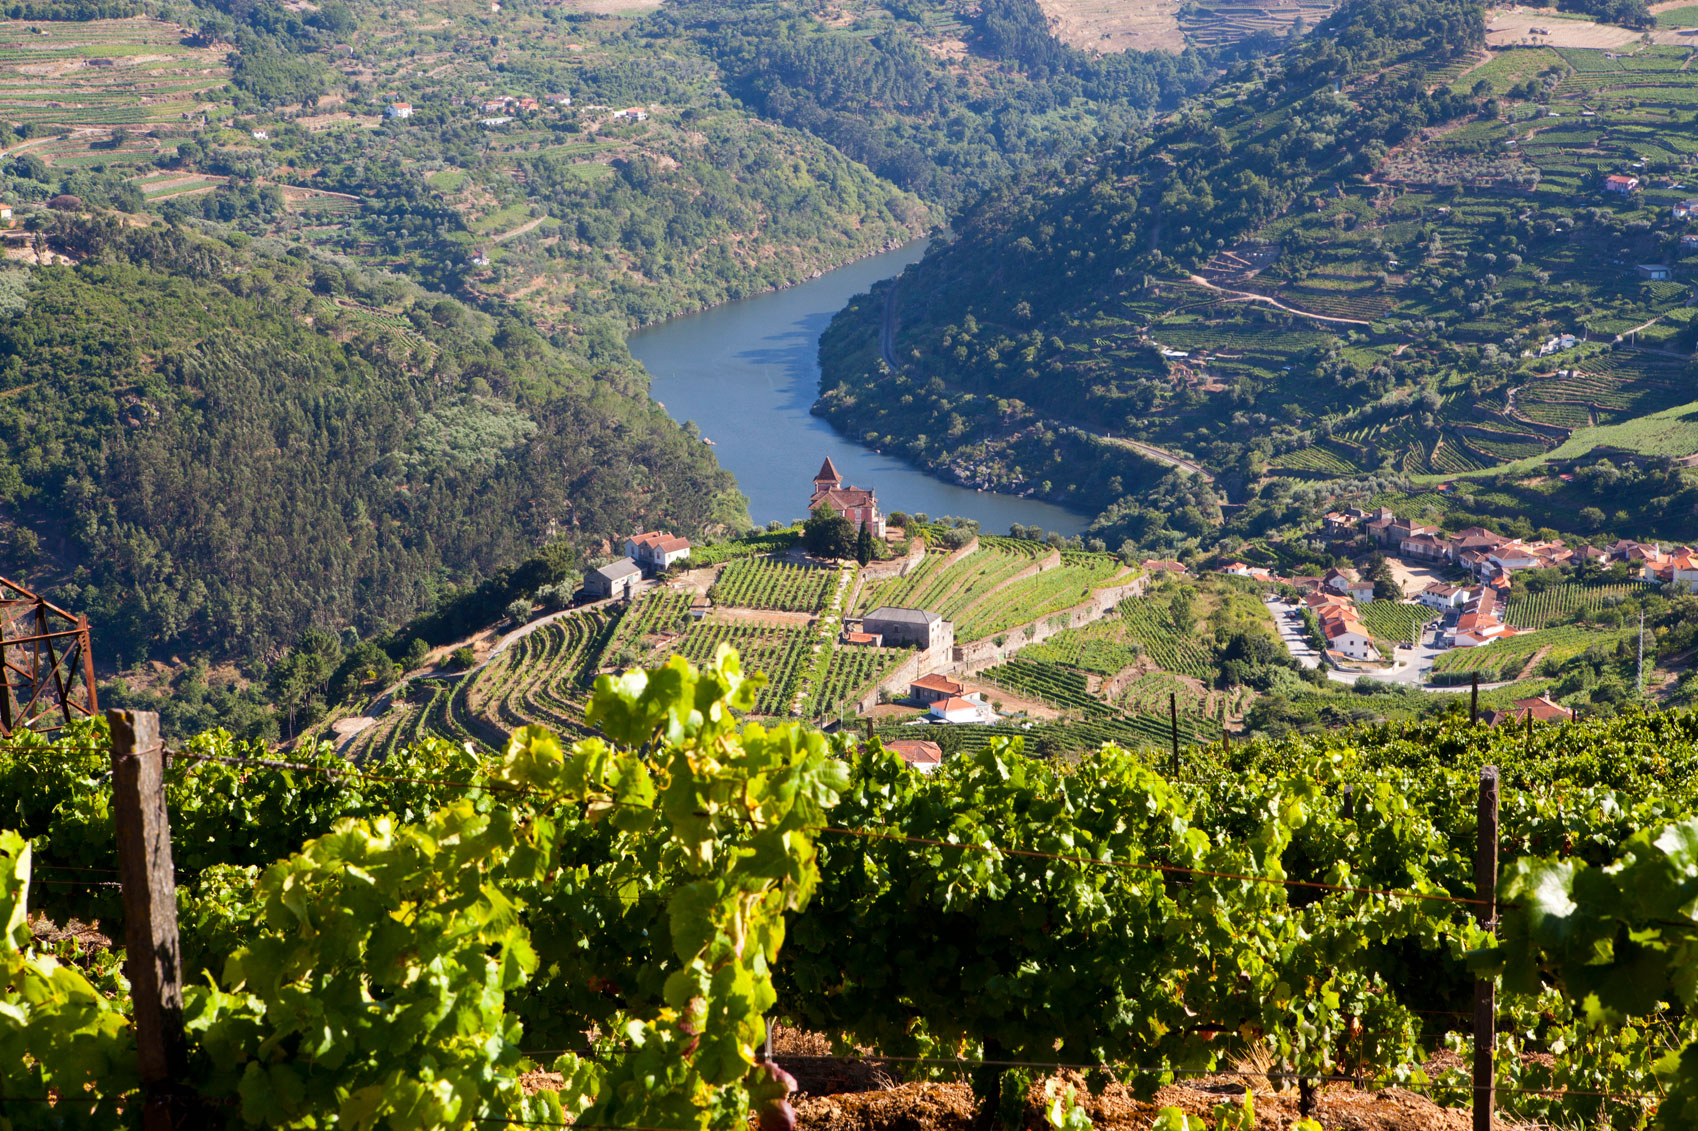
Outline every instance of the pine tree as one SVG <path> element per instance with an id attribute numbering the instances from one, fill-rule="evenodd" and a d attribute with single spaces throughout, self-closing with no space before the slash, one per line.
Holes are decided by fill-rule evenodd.
<path id="1" fill-rule="evenodd" d="M 870 528 L 867 523 L 863 521 L 856 544 L 856 558 L 859 564 L 864 567 L 871 561 L 873 554 L 873 542 Z"/>

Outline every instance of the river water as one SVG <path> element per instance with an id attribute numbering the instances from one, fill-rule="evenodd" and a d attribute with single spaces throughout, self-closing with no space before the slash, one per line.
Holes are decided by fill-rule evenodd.
<path id="1" fill-rule="evenodd" d="M 760 524 L 804 518 L 814 476 L 828 455 L 850 485 L 875 489 L 882 509 L 974 518 L 986 532 L 1004 533 L 1013 522 L 1071 535 L 1085 530 L 1088 518 L 1044 501 L 983 492 L 946 483 L 902 460 L 853 443 L 808 411 L 819 394 L 818 340 L 834 315 L 854 296 L 920 260 L 926 241 L 916 241 L 896 250 L 852 263 L 804 284 L 672 320 L 632 333 L 629 350 L 652 374 L 652 394 L 677 421 L 694 421 L 749 500 L 751 517 Z"/>

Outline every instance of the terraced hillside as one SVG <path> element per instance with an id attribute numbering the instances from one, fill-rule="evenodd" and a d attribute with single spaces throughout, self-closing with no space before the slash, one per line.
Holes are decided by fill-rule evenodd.
<path id="1" fill-rule="evenodd" d="M 1385 0 L 1353 0 L 1264 75 L 1248 67 L 1159 128 L 1150 143 L 1120 147 L 972 212 L 894 287 L 895 351 L 907 364 L 893 377 L 875 371 L 883 292 L 852 302 L 823 342 L 822 409 L 845 432 L 980 483 L 1096 507 L 1104 540 L 1199 537 L 1154 477 L 1103 470 L 1104 438 L 1135 440 L 1202 463 L 1231 497 L 1272 477 L 1314 482 L 1385 475 L 1446 478 L 1579 458 L 1596 447 L 1634 449 L 1611 429 L 1692 402 L 1698 253 L 1698 228 L 1673 207 L 1692 197 L 1698 148 L 1687 121 L 1698 107 L 1698 41 L 1625 43 L 1606 49 L 1511 45 L 1488 51 L 1479 12 L 1453 0 L 1397 5 Z M 1698 453 L 1698 432 L 1658 424 L 1659 454 Z M 1088 432 L 1097 446 L 1046 467 L 1033 436 L 1064 447 Z"/>

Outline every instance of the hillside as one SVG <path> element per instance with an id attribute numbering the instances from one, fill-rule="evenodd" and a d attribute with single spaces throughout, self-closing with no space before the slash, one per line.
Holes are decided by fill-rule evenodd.
<path id="1" fill-rule="evenodd" d="M 953 242 L 939 244 L 893 288 L 846 308 L 823 344 L 822 410 L 842 429 L 991 485 L 1078 499 L 1103 512 L 1101 535 L 1159 541 L 1171 508 L 1146 496 L 1104 490 L 1086 467 L 1072 486 L 1050 475 L 1048 489 L 1012 453 L 1033 430 L 1083 429 L 1110 441 L 1135 441 L 1200 462 L 1238 502 L 1297 484 L 1393 475 L 1413 479 L 1544 471 L 1541 464 L 1644 450 L 1675 457 L 1698 449 L 1678 406 L 1690 400 L 1692 250 L 1681 245 L 1686 222 L 1673 214 L 1691 158 L 1681 139 L 1698 83 L 1689 67 L 1692 45 L 1633 42 L 1619 51 L 1531 46 L 1485 52 L 1483 12 L 1468 3 L 1394 5 L 1358 0 L 1273 64 L 1246 67 L 1141 138 L 1011 184 L 966 212 Z M 899 373 L 887 375 L 876 346 L 888 306 Z M 1633 176 L 1632 192 L 1610 192 L 1605 177 Z"/>
<path id="2" fill-rule="evenodd" d="M 376 636 L 453 590 L 518 560 L 552 537 L 581 552 L 613 532 L 662 522 L 688 531 L 737 518 L 744 504 L 709 454 L 644 397 L 645 381 L 623 357 L 563 351 L 512 318 L 495 319 L 404 281 L 264 239 L 238 247 L 178 230 L 72 220 L 52 235 L 79 263 L 5 272 L 15 302 L 0 322 L 0 506 L 7 569 L 54 582 L 57 595 L 95 620 L 102 660 L 199 653 L 257 661 L 309 628 Z"/>

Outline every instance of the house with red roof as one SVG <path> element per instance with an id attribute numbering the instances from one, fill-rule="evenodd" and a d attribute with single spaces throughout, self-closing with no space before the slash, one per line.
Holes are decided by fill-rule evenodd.
<path id="1" fill-rule="evenodd" d="M 825 505 L 849 521 L 858 531 L 866 527 L 875 538 L 883 538 L 885 532 L 883 517 L 880 513 L 874 491 L 846 485 L 831 459 L 827 456 L 813 481 L 813 491 L 808 504 L 808 513 L 813 513 L 820 505 Z"/>
<path id="2" fill-rule="evenodd" d="M 912 768 L 923 773 L 933 772 L 940 766 L 943 760 L 942 750 L 939 744 L 923 740 L 897 740 L 884 743 L 884 749 L 900 756 Z"/>
<path id="3" fill-rule="evenodd" d="M 689 557 L 691 545 L 688 539 L 659 531 L 650 531 L 637 534 L 627 538 L 624 553 L 648 573 L 660 572 L 676 562 Z"/>

